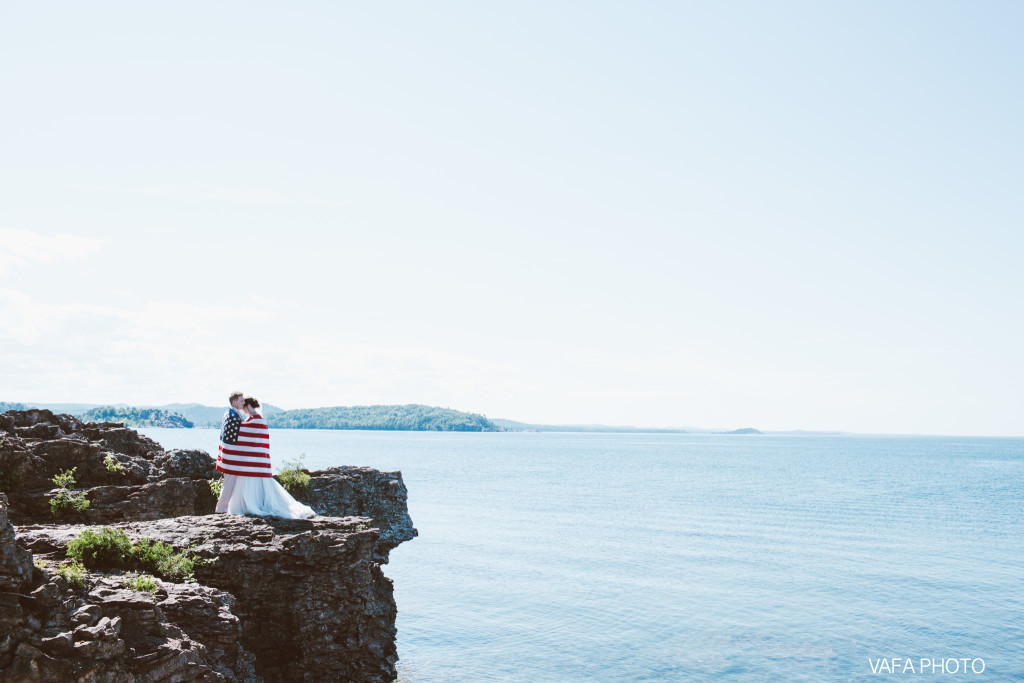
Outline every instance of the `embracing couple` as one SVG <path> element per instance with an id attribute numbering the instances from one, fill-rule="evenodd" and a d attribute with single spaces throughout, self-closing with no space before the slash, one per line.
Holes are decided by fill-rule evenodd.
<path id="1" fill-rule="evenodd" d="M 311 508 L 295 500 L 273 477 L 271 469 L 268 426 L 261 414 L 260 401 L 236 391 L 229 396 L 230 405 L 223 418 L 216 469 L 224 474 L 221 494 L 217 503 L 216 512 L 297 518 L 308 518 L 316 514 Z"/>

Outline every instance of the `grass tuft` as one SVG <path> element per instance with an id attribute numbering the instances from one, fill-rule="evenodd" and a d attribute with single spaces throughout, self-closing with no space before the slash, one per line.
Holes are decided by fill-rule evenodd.
<path id="1" fill-rule="evenodd" d="M 63 578 L 69 585 L 75 588 L 85 588 L 85 581 L 86 569 L 80 561 L 74 559 L 69 562 L 61 564 L 57 570 L 57 574 Z"/>
<path id="2" fill-rule="evenodd" d="M 155 595 L 158 589 L 155 579 L 151 575 L 145 574 L 138 574 L 134 572 L 130 572 L 125 576 L 124 583 L 127 588 L 140 592 L 147 592 Z"/>
<path id="3" fill-rule="evenodd" d="M 308 488 L 311 477 L 303 468 L 304 454 L 295 459 L 281 463 L 283 468 L 278 475 L 279 480 L 284 488 L 293 495 L 305 492 Z"/>
<path id="4" fill-rule="evenodd" d="M 108 453 L 104 459 L 104 465 L 109 475 L 124 475 L 126 472 L 124 465 L 115 459 L 111 453 Z"/>

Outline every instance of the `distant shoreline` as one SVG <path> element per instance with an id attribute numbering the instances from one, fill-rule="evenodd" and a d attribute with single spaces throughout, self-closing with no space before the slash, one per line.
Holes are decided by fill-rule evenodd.
<path id="1" fill-rule="evenodd" d="M 593 424 L 555 425 L 523 422 L 497 418 L 489 419 L 482 415 L 417 404 L 378 406 L 342 406 L 331 408 L 286 410 L 264 403 L 264 414 L 272 428 L 307 429 L 329 429 L 339 431 L 436 431 L 582 433 L 724 435 L 752 437 L 759 436 L 883 436 L 916 437 L 920 436 L 1018 439 L 1024 436 L 1003 435 L 929 434 L 862 432 L 830 430 L 760 430 L 748 427 L 731 430 L 696 428 L 654 428 Z M 227 406 L 208 406 L 196 403 L 189 404 L 175 403 L 159 406 L 130 406 L 125 404 L 27 403 L 0 402 L 0 412 L 37 408 L 79 417 L 90 411 L 107 407 L 127 410 L 159 410 L 182 417 L 193 424 L 193 429 L 218 429 Z M 312 418 L 304 424 L 282 424 L 279 417 L 313 415 L 324 412 L 336 414 L 332 417 L 366 415 L 373 411 L 386 412 L 393 417 L 402 417 L 407 421 L 404 426 L 393 423 L 332 424 Z M 129 419 L 126 424 L 134 428 L 149 428 L 157 425 L 133 424 Z M 415 419 L 428 417 L 427 426 L 416 426 Z M 189 428 L 178 425 L 160 428 Z M 444 420 L 451 421 L 445 429 Z"/>

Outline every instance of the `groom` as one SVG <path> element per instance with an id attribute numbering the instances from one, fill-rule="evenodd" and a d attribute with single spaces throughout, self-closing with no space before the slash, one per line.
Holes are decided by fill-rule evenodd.
<path id="1" fill-rule="evenodd" d="M 223 452 L 225 445 L 237 445 L 239 430 L 242 420 L 241 413 L 244 407 L 244 394 L 240 392 L 234 392 L 229 397 L 229 407 L 223 416 L 219 451 Z M 219 513 L 226 512 L 229 501 L 237 479 L 237 475 L 224 473 L 221 493 L 216 506 L 215 511 Z M 220 462 L 222 458 L 219 452 L 217 469 L 220 470 Z"/>

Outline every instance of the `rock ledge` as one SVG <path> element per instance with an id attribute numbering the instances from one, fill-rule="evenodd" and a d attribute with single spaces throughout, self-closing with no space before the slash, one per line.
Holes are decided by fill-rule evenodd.
<path id="1" fill-rule="evenodd" d="M 340 467 L 312 473 L 311 486 L 301 498 L 322 516 L 307 520 L 215 514 L 208 480 L 217 476 L 210 456 L 201 451 L 164 451 L 158 444 L 120 425 L 82 423 L 72 417 L 34 409 L 0 414 L 0 512 L 0 681 L 292 681 L 395 681 L 395 615 L 392 582 L 381 571 L 391 549 L 418 535 L 407 512 L 407 491 L 400 474 L 361 467 Z M 71 585 L 56 572 L 68 544 L 82 529 L 99 524 L 123 528 L 133 539 L 149 537 L 214 561 L 195 570 L 195 583 L 158 582 L 156 595 L 126 588 L 122 571 L 89 570 L 82 585 Z M 54 519 L 49 508 L 53 475 L 73 467 L 78 475 L 77 490 L 86 491 L 91 507 Z M 104 463 L 111 458 L 124 468 L 112 474 Z"/>

